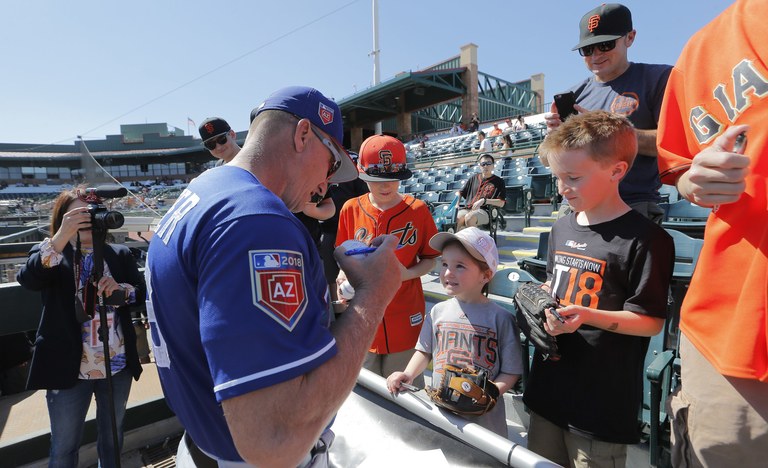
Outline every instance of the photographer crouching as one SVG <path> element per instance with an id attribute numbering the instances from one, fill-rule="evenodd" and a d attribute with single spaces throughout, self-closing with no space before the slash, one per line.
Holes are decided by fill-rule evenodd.
<path id="1" fill-rule="evenodd" d="M 97 447 L 101 467 L 119 466 L 123 435 L 122 426 L 132 379 L 138 379 L 142 370 L 136 350 L 136 339 L 130 316 L 129 304 L 144 304 L 145 286 L 133 255 L 126 246 L 105 244 L 106 230 L 122 226 L 122 214 L 105 209 L 98 189 L 87 189 L 82 186 L 61 193 L 55 201 L 51 217 L 51 236 L 32 248 L 25 266 L 17 273 L 17 280 L 25 288 L 41 292 L 43 307 L 27 384 L 27 389 L 45 389 L 51 428 L 50 467 L 76 467 L 85 419 L 92 396 L 96 395 L 98 440 Z M 103 257 L 102 265 L 95 265 L 94 258 Z M 100 194 L 109 197 L 120 195 Z"/>

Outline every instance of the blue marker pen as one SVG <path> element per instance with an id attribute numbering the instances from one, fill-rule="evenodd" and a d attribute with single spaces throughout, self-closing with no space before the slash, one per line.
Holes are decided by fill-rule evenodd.
<path id="1" fill-rule="evenodd" d="M 350 256 L 354 255 L 358 255 L 372 253 L 378 248 L 376 247 L 365 247 L 363 248 L 358 248 L 352 249 L 345 251 L 345 255 Z M 398 245 L 395 250 L 397 250 L 403 247 L 402 245 Z"/>

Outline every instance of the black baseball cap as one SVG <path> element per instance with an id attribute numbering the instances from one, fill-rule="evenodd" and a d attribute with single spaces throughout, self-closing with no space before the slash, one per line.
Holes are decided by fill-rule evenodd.
<path id="1" fill-rule="evenodd" d="M 230 131 L 231 127 L 225 120 L 218 117 L 210 117 L 203 121 L 199 127 L 199 132 L 202 140 L 207 140 L 213 137 Z"/>
<path id="2" fill-rule="evenodd" d="M 620 38 L 633 30 L 632 20 L 630 11 L 625 5 L 615 4 L 603 4 L 585 14 L 581 19 L 579 27 L 580 29 L 580 41 L 572 50 L 577 50 L 583 47 Z"/>

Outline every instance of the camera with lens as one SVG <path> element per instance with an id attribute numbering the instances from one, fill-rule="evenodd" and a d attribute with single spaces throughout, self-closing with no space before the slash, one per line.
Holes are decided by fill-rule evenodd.
<path id="1" fill-rule="evenodd" d="M 92 230 L 101 230 L 116 229 L 122 227 L 124 223 L 124 217 L 121 212 L 109 210 L 102 202 L 103 199 L 110 199 L 125 196 L 127 192 L 125 188 L 117 186 L 102 186 L 98 187 L 85 189 L 85 199 L 88 204 L 87 207 L 91 218 Z"/>

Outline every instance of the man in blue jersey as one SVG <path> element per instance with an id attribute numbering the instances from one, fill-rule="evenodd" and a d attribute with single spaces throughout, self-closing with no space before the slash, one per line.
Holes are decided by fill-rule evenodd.
<path id="1" fill-rule="evenodd" d="M 621 198 L 634 209 L 658 224 L 662 222 L 664 211 L 657 205 L 661 201 L 658 191 L 660 183 L 657 160 L 656 135 L 662 100 L 671 69 L 670 65 L 652 64 L 629 62 L 628 50 L 634 42 L 637 33 L 633 26 L 630 9 L 620 4 L 603 4 L 584 14 L 579 25 L 580 32 L 579 43 L 572 49 L 578 51 L 592 75 L 569 90 L 575 93 L 576 111 L 581 112 L 605 110 L 626 116 L 635 127 L 638 141 L 638 153 L 633 165 L 619 186 Z M 566 112 L 553 104 L 550 113 L 545 115 L 548 131 L 555 130 L 561 123 L 559 112 Z"/>
<path id="2" fill-rule="evenodd" d="M 153 349 L 166 399 L 187 431 L 177 453 L 177 465 L 233 467 L 257 466 L 320 467 L 327 463 L 327 449 L 333 437 L 328 427 L 334 415 L 352 389 L 367 350 L 386 307 L 399 285 L 399 263 L 394 255 L 395 239 L 387 235 L 376 239 L 377 252 L 367 255 L 346 256 L 340 246 L 334 254 L 357 292 L 341 319 L 331 325 L 328 290 L 320 257 L 308 232 L 294 215 L 314 196 L 323 196 L 329 183 L 348 181 L 358 176 L 355 166 L 341 145 L 343 134 L 340 108 L 314 88 L 290 87 L 276 91 L 251 113 L 253 118 L 242 150 L 226 165 L 207 171 L 192 182 L 159 224 L 150 246 L 146 272 Z"/>

